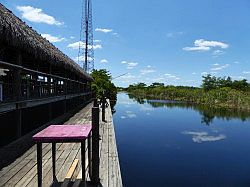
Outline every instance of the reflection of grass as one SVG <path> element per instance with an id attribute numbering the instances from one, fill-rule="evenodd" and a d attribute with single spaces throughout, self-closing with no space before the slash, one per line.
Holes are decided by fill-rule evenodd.
<path id="1" fill-rule="evenodd" d="M 199 112 L 202 117 L 201 122 L 207 125 L 211 124 L 214 118 L 216 117 L 225 120 L 237 119 L 241 119 L 243 121 L 247 121 L 245 120 L 250 119 L 250 111 L 248 110 L 240 110 L 236 108 L 215 107 L 207 105 L 201 104 L 195 104 L 186 102 L 181 102 L 161 100 L 152 100 L 151 101 L 152 97 L 147 97 L 144 99 L 141 97 L 138 98 L 137 96 L 129 94 L 129 98 L 134 100 L 141 104 L 146 103 L 150 104 L 151 106 L 155 108 L 159 107 L 163 107 L 165 106 L 169 108 L 177 108 L 175 107 L 190 109 L 194 110 Z M 144 100 L 143 101 L 143 102 L 140 101 Z M 137 101 L 139 100 L 140 102 Z"/>

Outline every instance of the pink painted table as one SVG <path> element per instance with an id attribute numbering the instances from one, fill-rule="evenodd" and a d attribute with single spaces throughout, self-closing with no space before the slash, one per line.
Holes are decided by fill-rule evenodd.
<path id="1" fill-rule="evenodd" d="M 38 180 L 38 187 L 42 186 L 42 143 L 52 143 L 52 152 L 53 174 L 53 183 L 57 181 L 56 176 L 55 168 L 56 143 L 73 142 L 80 142 L 81 144 L 81 150 L 82 172 L 82 180 L 85 181 L 85 140 L 88 139 L 88 141 L 90 136 L 89 136 L 92 129 L 92 125 L 51 125 L 33 136 L 33 140 L 37 143 L 37 158 Z M 90 154 L 90 148 L 89 150 L 88 148 L 89 152 Z M 90 143 L 87 144 L 90 145 Z"/>

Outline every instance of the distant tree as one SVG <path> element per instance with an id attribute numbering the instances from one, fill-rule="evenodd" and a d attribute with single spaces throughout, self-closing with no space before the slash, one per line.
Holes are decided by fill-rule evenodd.
<path id="1" fill-rule="evenodd" d="M 117 89 L 113 83 L 111 81 L 111 76 L 109 72 L 105 69 L 101 69 L 99 70 L 93 70 L 93 72 L 91 74 L 94 80 L 92 83 L 92 90 L 96 93 L 97 97 L 97 98 L 101 98 L 102 95 L 105 90 L 108 94 L 108 98 L 112 100 L 116 100 L 117 90 Z"/>
<path id="2" fill-rule="evenodd" d="M 249 85 L 246 79 L 242 79 L 244 80 L 237 80 L 233 81 L 232 86 L 232 88 L 240 90 L 246 90 L 249 86 Z"/>
<path id="3" fill-rule="evenodd" d="M 217 86 L 217 80 L 215 76 L 212 77 L 209 73 L 208 75 L 204 76 L 202 76 L 203 80 L 202 79 L 203 84 L 202 82 L 202 88 L 206 91 L 213 89 L 215 89 Z"/>
<path id="4" fill-rule="evenodd" d="M 152 83 L 149 87 L 153 88 L 156 87 L 164 87 L 164 83 L 161 83 L 156 82 Z"/>
<path id="5" fill-rule="evenodd" d="M 137 83 L 135 86 L 138 88 L 143 88 L 147 86 L 145 83 Z"/>

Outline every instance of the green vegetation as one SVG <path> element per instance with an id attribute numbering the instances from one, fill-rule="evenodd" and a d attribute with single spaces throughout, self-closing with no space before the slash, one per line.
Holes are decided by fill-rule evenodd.
<path id="1" fill-rule="evenodd" d="M 112 78 L 110 74 L 107 70 L 103 69 L 99 69 L 101 70 L 93 70 L 93 72 L 91 74 L 92 78 L 93 76 L 94 81 L 93 81 L 91 86 L 93 91 L 95 92 L 97 98 L 101 98 L 103 93 L 106 92 L 106 96 L 112 101 L 115 101 L 117 98 L 117 89 L 113 83 L 111 81 Z"/>
<path id="2" fill-rule="evenodd" d="M 148 86 L 144 83 L 140 83 L 132 85 L 125 89 L 124 90 L 134 95 L 138 96 L 142 98 L 153 99 L 169 100 L 178 101 L 184 101 L 188 103 L 193 103 L 207 105 L 213 107 L 232 108 L 242 110 L 250 110 L 250 85 L 246 79 L 241 80 L 237 81 L 232 81 L 231 77 L 223 78 L 219 77 L 217 78 L 208 74 L 207 76 L 203 76 L 203 82 L 201 88 L 194 87 L 180 86 L 166 86 L 162 83 L 154 83 Z"/>
<path id="3" fill-rule="evenodd" d="M 177 108 L 175 107 L 182 108 L 191 109 L 199 112 L 201 116 L 201 123 L 207 125 L 211 125 L 213 121 L 216 117 L 217 118 L 225 120 L 240 119 L 243 121 L 247 121 L 245 120 L 250 119 L 250 110 L 239 110 L 236 108 L 216 108 L 205 105 L 189 103 L 174 101 L 151 100 L 146 98 L 141 98 L 137 96 L 129 94 L 128 93 L 129 98 L 139 103 L 140 104 L 148 103 L 150 105 L 154 108 L 162 107 L 165 106 L 169 108 Z"/>

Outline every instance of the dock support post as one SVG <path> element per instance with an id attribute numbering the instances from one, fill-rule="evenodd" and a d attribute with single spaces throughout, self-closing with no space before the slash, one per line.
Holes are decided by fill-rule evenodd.
<path id="1" fill-rule="evenodd" d="M 37 143 L 37 171 L 38 183 L 38 187 L 42 187 L 42 143 L 38 142 L 40 143 Z"/>
<path id="2" fill-rule="evenodd" d="M 89 167 L 88 166 L 89 170 L 89 175 L 91 180 L 92 176 L 92 133 L 91 131 L 87 140 L 88 146 L 88 165 Z"/>
<path id="3" fill-rule="evenodd" d="M 92 106 L 97 107 L 98 107 L 98 105 L 97 98 L 94 98 L 94 105 Z"/>
<path id="4" fill-rule="evenodd" d="M 82 169 L 82 181 L 84 185 L 84 187 L 85 187 L 86 177 L 85 178 L 86 174 L 85 161 L 85 140 L 81 142 L 81 155 Z"/>
<path id="5" fill-rule="evenodd" d="M 92 145 L 92 175 L 91 182 L 96 185 L 100 183 L 99 172 L 99 165 L 100 161 L 99 154 L 99 107 L 93 107 L 92 110 Z"/>
<path id="6" fill-rule="evenodd" d="M 104 94 L 103 92 L 101 107 L 102 105 L 102 121 L 105 122 L 105 110 L 106 106 L 105 105 L 106 103 L 106 99 Z"/>
<path id="7" fill-rule="evenodd" d="M 52 161 L 53 175 L 53 184 L 55 184 L 57 180 L 56 177 L 56 143 L 52 143 Z"/>

